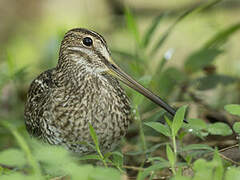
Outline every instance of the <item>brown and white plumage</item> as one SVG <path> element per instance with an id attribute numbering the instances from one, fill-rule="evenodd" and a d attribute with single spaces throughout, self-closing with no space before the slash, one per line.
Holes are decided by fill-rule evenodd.
<path id="1" fill-rule="evenodd" d="M 58 62 L 57 66 L 40 74 L 31 84 L 28 94 L 27 101 L 25 108 L 25 119 L 27 129 L 29 133 L 51 144 L 62 145 L 73 151 L 81 154 L 94 152 L 89 146 L 82 144 L 82 142 L 93 143 L 89 131 L 89 123 L 93 126 L 98 136 L 100 147 L 103 151 L 111 150 L 126 133 L 130 121 L 132 117 L 129 100 L 119 83 L 118 79 L 165 109 L 171 114 L 175 115 L 175 110 L 156 95 L 149 90 L 145 88 L 120 69 L 113 61 L 105 40 L 98 33 L 88 30 L 79 28 L 68 31 L 65 35 L 61 44 Z"/>
<path id="2" fill-rule="evenodd" d="M 103 57 L 98 55 L 109 52 L 105 43 L 101 36 L 93 32 L 82 29 L 73 29 L 66 34 L 61 45 L 59 61 L 57 67 L 46 71 L 38 76 L 31 84 L 28 95 L 25 111 L 26 126 L 28 131 L 33 135 L 51 144 L 60 144 L 75 152 L 84 153 L 88 153 L 94 150 L 80 143 L 83 142 L 92 142 L 89 130 L 89 123 L 93 126 L 98 136 L 100 144 L 100 148 L 104 150 L 110 150 L 126 133 L 131 116 L 129 100 L 117 79 L 104 72 L 105 66 L 102 60 Z M 87 48 L 80 44 L 85 36 L 90 36 L 95 43 L 95 49 L 88 49 L 80 53 L 72 50 L 68 50 L 68 47 L 78 47 Z"/>

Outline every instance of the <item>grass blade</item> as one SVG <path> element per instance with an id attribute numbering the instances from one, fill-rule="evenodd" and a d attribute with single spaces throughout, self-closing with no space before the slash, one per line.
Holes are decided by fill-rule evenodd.
<path id="1" fill-rule="evenodd" d="M 97 153 L 98 153 L 105 167 L 107 167 L 107 165 L 104 157 L 102 153 L 101 152 L 99 145 L 99 143 L 97 135 L 92 125 L 89 123 L 89 128 L 90 134 L 94 142 L 96 149 Z"/>
<path id="2" fill-rule="evenodd" d="M 164 33 L 162 36 L 153 48 L 151 52 L 151 55 L 155 55 L 158 49 L 161 48 L 161 47 L 168 37 L 169 35 L 178 23 L 182 21 L 180 20 L 182 20 L 189 14 L 194 10 L 192 9 L 189 10 L 185 12 L 178 18 L 177 19 Z"/>
<path id="3" fill-rule="evenodd" d="M 89 126 L 90 134 L 94 142 L 96 149 L 97 150 L 99 150 L 99 144 L 97 135 L 92 125 L 89 123 Z"/>
<path id="4" fill-rule="evenodd" d="M 194 7 L 186 11 L 180 16 L 179 16 L 173 24 L 167 29 L 159 40 L 154 47 L 151 52 L 151 55 L 155 55 L 157 51 L 163 44 L 165 42 L 169 35 L 175 27 L 175 26 L 189 15 L 195 13 L 208 9 L 213 6 L 222 1 L 223 0 L 216 0 L 208 3 L 204 3 L 204 4 L 200 6 Z"/>
<path id="5" fill-rule="evenodd" d="M 219 32 L 212 38 L 208 41 L 207 41 L 203 47 L 203 49 L 213 48 L 217 48 L 218 47 L 228 40 L 228 39 L 231 35 L 239 30 L 240 30 L 240 23 L 236 23 L 238 24 L 234 24 Z"/>
<path id="6" fill-rule="evenodd" d="M 199 150 L 206 150 L 213 151 L 215 150 L 211 147 L 207 145 L 203 144 L 189 144 L 191 145 L 186 145 L 188 146 L 183 147 L 181 151 L 184 152 L 184 151 Z"/>
<path id="7" fill-rule="evenodd" d="M 136 60 L 138 58 L 136 56 L 128 52 L 119 50 L 111 50 L 113 54 L 115 54 L 124 58 L 125 59 L 129 60 L 130 59 Z"/>
<path id="8" fill-rule="evenodd" d="M 139 32 L 137 26 L 137 24 L 133 15 L 128 7 L 126 7 L 125 10 L 125 16 L 127 24 L 127 26 L 129 30 L 133 35 L 138 45 L 140 45 L 140 37 Z"/>
<path id="9" fill-rule="evenodd" d="M 143 37 L 142 44 L 142 45 L 145 49 L 148 45 L 154 33 L 161 21 L 164 16 L 162 13 L 161 15 L 160 15 L 155 18 L 154 19 L 151 25 Z"/>

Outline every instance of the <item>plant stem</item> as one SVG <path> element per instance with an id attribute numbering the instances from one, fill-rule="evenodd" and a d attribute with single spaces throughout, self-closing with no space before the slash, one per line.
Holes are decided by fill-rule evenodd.
<path id="1" fill-rule="evenodd" d="M 99 148 L 97 148 L 97 151 L 105 167 L 109 167 L 108 166 L 103 155 L 102 154 Z"/>
<path id="2" fill-rule="evenodd" d="M 139 125 L 139 129 L 140 137 L 142 145 L 142 147 L 145 154 L 147 149 L 145 138 L 145 135 L 144 134 L 142 122 L 140 116 L 137 105 L 135 108 L 136 112 L 136 120 L 138 121 Z"/>
<path id="3" fill-rule="evenodd" d="M 172 136 L 173 148 L 174 153 L 175 157 L 174 160 L 175 158 L 174 165 L 172 168 L 172 170 L 175 176 L 176 173 L 175 168 L 175 166 L 177 159 L 177 151 L 176 140 L 175 136 Z"/>

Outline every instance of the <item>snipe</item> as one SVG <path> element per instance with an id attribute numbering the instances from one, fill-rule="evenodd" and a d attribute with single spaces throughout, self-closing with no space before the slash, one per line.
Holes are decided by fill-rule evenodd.
<path id="1" fill-rule="evenodd" d="M 85 142 L 92 143 L 91 137 L 89 131 L 89 123 L 92 125 L 98 135 L 100 147 L 103 151 L 109 150 L 115 146 L 121 137 L 125 135 L 130 121 L 132 117 L 129 99 L 123 89 L 120 85 L 118 79 L 124 83 L 139 92 L 166 110 L 174 116 L 175 110 L 150 91 L 138 83 L 118 67 L 111 58 L 111 54 L 103 37 L 97 33 L 86 29 L 77 28 L 71 30 L 66 33 L 61 44 L 58 63 L 56 67 L 46 71 L 41 74 L 32 82 L 28 93 L 27 102 L 25 108 L 25 119 L 27 129 L 30 134 L 39 138 L 51 144 L 62 145 L 73 151 L 81 154 L 94 152 L 87 146 L 80 142 Z"/>

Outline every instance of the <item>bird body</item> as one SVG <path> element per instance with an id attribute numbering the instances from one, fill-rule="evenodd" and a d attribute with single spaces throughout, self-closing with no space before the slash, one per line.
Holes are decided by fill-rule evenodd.
<path id="1" fill-rule="evenodd" d="M 93 126 L 99 139 L 100 148 L 103 150 L 108 150 L 113 148 L 117 143 L 121 137 L 125 135 L 131 118 L 131 110 L 129 100 L 117 79 L 107 74 L 101 74 L 95 73 L 89 69 L 83 68 L 78 76 L 72 72 L 72 73 L 68 75 L 57 68 L 46 71 L 37 77 L 31 84 L 28 95 L 28 99 L 25 110 L 26 124 L 27 130 L 33 135 L 42 139 L 50 144 L 63 145 L 72 151 L 83 154 L 92 152 L 94 150 L 87 146 L 82 144 L 81 142 L 92 142 L 92 141 L 89 131 L 89 123 Z M 80 70 L 74 69 L 78 72 Z"/>
<path id="2" fill-rule="evenodd" d="M 113 61 L 106 43 L 102 36 L 95 32 L 88 30 L 79 28 L 68 31 L 65 35 L 60 47 L 59 57 L 57 66 L 40 74 L 31 84 L 29 90 L 25 110 L 25 121 L 27 129 L 30 134 L 51 144 L 66 146 L 69 150 L 82 154 L 91 153 L 95 151 L 85 144 L 93 144 L 89 129 L 89 124 L 92 125 L 98 137 L 100 148 L 103 151 L 111 150 L 126 133 L 129 123 L 132 119 L 130 103 L 128 98 L 124 90 L 120 85 L 119 80 L 136 90 L 166 109 L 171 113 L 176 112 L 172 109 L 157 96 L 139 84 L 119 68 Z"/>

